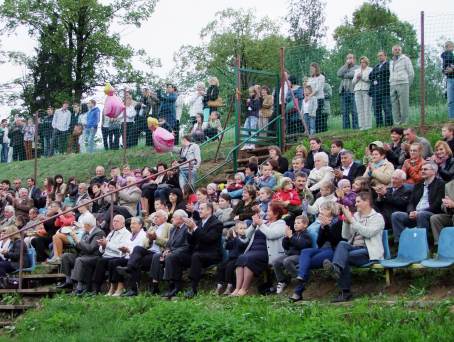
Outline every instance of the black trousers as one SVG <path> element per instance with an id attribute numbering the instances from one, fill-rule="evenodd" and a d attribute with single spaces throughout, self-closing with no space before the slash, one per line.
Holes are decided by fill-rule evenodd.
<path id="1" fill-rule="evenodd" d="M 192 286 L 194 291 L 196 291 L 199 282 L 202 276 L 203 269 L 212 265 L 217 264 L 221 261 L 221 257 L 218 253 L 202 252 L 194 252 L 191 257 L 191 263 L 189 272 L 189 276 L 191 280 Z"/>
<path id="2" fill-rule="evenodd" d="M 96 286 L 100 287 L 102 285 L 106 278 L 106 273 L 109 269 L 110 270 L 111 264 L 112 263 L 118 260 L 124 259 L 119 257 L 109 258 L 104 258 L 102 257 L 97 260 L 93 276 L 93 282 Z"/>
<path id="3" fill-rule="evenodd" d="M 184 269 L 188 268 L 191 264 L 191 255 L 187 253 L 173 253 L 165 257 L 164 266 L 164 279 L 173 282 L 180 282 L 182 277 L 182 273 Z"/>
<path id="4" fill-rule="evenodd" d="M 31 241 L 31 245 L 35 248 L 38 262 L 44 262 L 49 256 L 47 252 L 49 246 L 52 242 L 52 237 L 36 237 Z"/>
<path id="5" fill-rule="evenodd" d="M 217 274 L 216 278 L 218 283 L 225 284 L 225 283 L 230 284 L 235 284 L 235 273 L 237 258 L 234 258 L 220 263 L 217 267 Z"/>
<path id="6" fill-rule="evenodd" d="M 131 277 L 130 278 L 129 286 L 132 288 L 137 288 L 140 281 L 141 271 L 144 270 L 149 271 L 151 266 L 154 253 L 156 252 L 151 251 L 140 246 L 136 246 L 133 251 L 127 263 L 127 267 L 129 268 Z"/>
<path id="7" fill-rule="evenodd" d="M 123 258 L 114 258 L 113 260 L 111 259 L 108 264 L 108 278 L 110 283 L 113 283 L 124 282 L 124 280 L 122 276 L 117 273 L 116 267 L 120 266 L 122 267 L 127 266 L 128 260 L 129 259 Z"/>
<path id="8" fill-rule="evenodd" d="M 164 265 L 164 261 L 161 261 L 161 258 L 162 254 L 160 253 L 154 253 L 153 256 L 151 264 L 150 273 L 150 278 L 155 281 L 161 281 L 163 277 Z"/>

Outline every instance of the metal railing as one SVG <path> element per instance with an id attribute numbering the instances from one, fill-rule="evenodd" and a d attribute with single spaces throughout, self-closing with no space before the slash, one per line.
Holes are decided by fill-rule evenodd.
<path id="1" fill-rule="evenodd" d="M 28 230 L 32 229 L 44 223 L 55 219 L 70 212 L 74 212 L 76 210 L 81 207 L 87 206 L 94 202 L 106 197 L 111 196 L 112 201 L 109 209 L 111 217 L 110 218 L 110 222 L 112 222 L 113 211 L 113 207 L 114 203 L 113 198 L 115 194 L 121 191 L 131 187 L 136 186 L 149 180 L 152 180 L 161 175 L 166 173 L 171 170 L 175 169 L 179 169 L 182 165 L 189 164 L 189 174 L 188 179 L 191 179 L 192 162 L 196 162 L 195 158 L 183 162 L 179 164 L 135 182 L 106 193 L 96 198 L 87 201 L 83 203 L 50 217 L 45 218 L 45 219 L 26 227 L 21 228 L 18 232 L 6 235 L 0 238 L 0 241 L 4 240 L 13 236 L 20 234 L 21 240 L 20 252 L 19 269 L 19 289 L 22 289 L 22 281 L 24 250 L 24 233 Z"/>

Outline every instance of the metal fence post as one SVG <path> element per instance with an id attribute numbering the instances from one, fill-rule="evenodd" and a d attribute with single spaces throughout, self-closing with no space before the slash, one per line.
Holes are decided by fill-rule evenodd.
<path id="1" fill-rule="evenodd" d="M 34 120 L 35 118 L 35 132 L 34 141 L 35 145 L 34 156 L 34 178 L 35 184 L 37 184 L 38 168 L 38 147 L 39 127 L 39 122 L 38 115 L 39 111 L 37 111 L 36 110 Z"/>
<path id="2" fill-rule="evenodd" d="M 284 89 L 286 80 L 285 73 L 285 59 L 284 61 L 285 51 L 283 47 L 280 50 L 280 92 L 279 96 L 280 100 L 280 113 L 281 117 L 280 122 L 280 129 L 277 134 L 280 135 L 280 139 L 279 139 L 281 151 L 285 151 L 286 144 L 285 135 L 286 126 L 285 117 L 285 98 Z"/>
<path id="3" fill-rule="evenodd" d="M 241 75 L 240 71 L 241 63 L 240 57 L 238 55 L 236 62 L 235 75 L 236 73 L 236 97 L 235 110 L 236 114 L 235 133 L 235 149 L 233 155 L 233 169 L 236 173 L 238 166 L 238 146 L 240 143 L 240 137 L 241 115 Z"/>
<path id="4" fill-rule="evenodd" d="M 421 43 L 420 48 L 420 105 L 420 131 L 424 133 L 425 127 L 425 43 L 424 38 L 425 40 L 424 28 L 425 30 L 424 23 L 424 11 L 421 11 L 420 18 Z"/>
<path id="5" fill-rule="evenodd" d="M 18 288 L 21 289 L 22 289 L 22 281 L 23 271 L 24 253 L 24 243 L 25 245 L 24 238 L 25 234 L 23 230 L 19 233 L 20 235 L 21 244 L 20 247 L 19 266 L 19 281 Z"/>

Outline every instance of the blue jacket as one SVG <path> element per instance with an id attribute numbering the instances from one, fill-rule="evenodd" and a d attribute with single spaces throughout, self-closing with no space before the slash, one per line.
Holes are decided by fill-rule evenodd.
<path id="1" fill-rule="evenodd" d="M 175 127 L 176 119 L 176 108 L 175 103 L 177 99 L 177 93 L 167 93 L 163 94 L 160 92 L 158 92 L 157 95 L 160 101 L 160 105 L 159 109 L 158 118 L 164 118 L 172 131 Z"/>
<path id="2" fill-rule="evenodd" d="M 87 123 L 86 128 L 97 128 L 100 118 L 100 110 L 98 107 L 94 107 L 88 112 L 87 117 Z"/>

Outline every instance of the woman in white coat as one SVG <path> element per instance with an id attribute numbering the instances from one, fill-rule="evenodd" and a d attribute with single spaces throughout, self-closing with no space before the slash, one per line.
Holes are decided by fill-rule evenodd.
<path id="1" fill-rule="evenodd" d="M 266 269 L 267 265 L 271 265 L 276 259 L 284 254 L 284 250 L 282 246 L 282 241 L 285 234 L 286 225 L 285 221 L 281 219 L 284 213 L 284 209 L 281 203 L 273 201 L 269 204 L 267 215 L 268 221 L 264 222 L 258 213 L 253 216 L 253 224 L 247 229 L 246 234 L 250 241 L 244 253 L 238 259 L 236 265 L 236 290 L 230 295 L 235 296 L 243 296 L 247 294 L 254 276 L 258 276 Z"/>
<path id="2" fill-rule="evenodd" d="M 358 114 L 359 128 L 363 130 L 372 128 L 371 105 L 372 101 L 369 95 L 369 91 L 370 85 L 369 75 L 372 70 L 369 66 L 369 62 L 368 58 L 364 56 L 360 58 L 360 67 L 355 72 L 354 77 L 352 82 L 354 87 L 355 101 L 357 109 Z"/>

